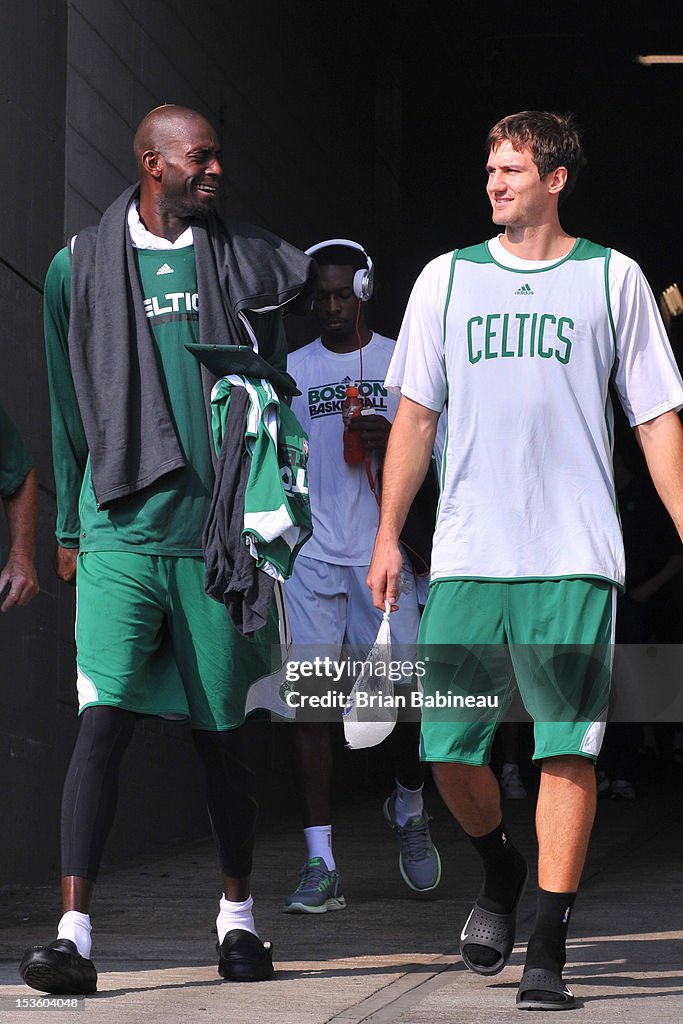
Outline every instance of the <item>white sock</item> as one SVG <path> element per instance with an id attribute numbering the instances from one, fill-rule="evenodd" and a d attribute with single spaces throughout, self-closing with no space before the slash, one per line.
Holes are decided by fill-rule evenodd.
<path id="1" fill-rule="evenodd" d="M 335 869 L 336 865 L 332 850 L 332 825 L 323 825 L 310 827 L 304 829 L 304 834 L 307 846 L 308 856 L 309 860 L 314 857 L 318 857 L 322 859 L 330 871 Z"/>
<path id="2" fill-rule="evenodd" d="M 253 904 L 253 899 L 251 895 L 245 901 L 239 902 L 228 901 L 223 894 L 219 903 L 219 913 L 216 920 L 216 924 L 218 936 L 218 943 L 222 944 L 226 934 L 233 929 L 242 929 L 257 935 L 252 912 Z"/>
<path id="3" fill-rule="evenodd" d="M 73 910 L 64 913 L 58 925 L 58 938 L 70 940 L 74 942 L 80 955 L 86 959 L 90 959 L 92 945 L 90 916 Z"/>
<path id="4" fill-rule="evenodd" d="M 416 790 L 411 790 L 404 787 L 396 780 L 396 796 L 394 813 L 395 817 L 395 822 L 401 827 L 405 825 L 410 818 L 422 815 L 423 811 L 423 786 Z"/>

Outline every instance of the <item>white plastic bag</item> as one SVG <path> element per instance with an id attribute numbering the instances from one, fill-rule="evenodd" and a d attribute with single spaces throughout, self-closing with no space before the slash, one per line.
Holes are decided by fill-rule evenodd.
<path id="1" fill-rule="evenodd" d="M 385 610 L 376 639 L 349 694 L 347 705 L 343 713 L 344 734 L 348 746 L 353 749 L 365 748 L 379 744 L 392 732 L 397 720 L 397 710 L 394 699 L 394 686 L 386 671 L 377 670 L 379 665 L 389 662 L 391 655 L 391 636 L 389 620 L 390 604 L 386 601 Z"/>

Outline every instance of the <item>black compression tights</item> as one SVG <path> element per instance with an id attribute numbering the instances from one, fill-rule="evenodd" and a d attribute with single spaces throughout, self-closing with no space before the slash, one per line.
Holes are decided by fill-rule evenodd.
<path id="1" fill-rule="evenodd" d="M 62 875 L 96 880 L 104 847 L 116 814 L 120 763 L 132 737 L 137 715 L 118 708 L 97 705 L 82 712 L 79 731 L 64 787 L 62 805 Z M 223 874 L 237 879 L 250 875 L 254 834 L 258 809 L 256 773 L 249 763 L 248 748 L 242 729 L 225 732 L 193 731 L 193 739 L 205 769 L 207 805 Z"/>
<path id="2" fill-rule="evenodd" d="M 119 771 L 122 757 L 132 737 L 136 718 L 133 713 L 115 707 L 93 706 L 82 713 L 78 735 L 63 789 L 61 828 L 61 847 L 62 875 L 96 880 L 105 843 L 113 822 L 117 806 Z"/>
<path id="3" fill-rule="evenodd" d="M 249 738 L 244 727 L 224 732 L 193 730 L 193 739 L 205 771 L 207 804 L 214 837 L 219 855 L 222 873 L 232 878 L 244 878 L 251 873 L 254 836 L 258 811 L 257 780 L 256 773 L 251 763 Z"/>

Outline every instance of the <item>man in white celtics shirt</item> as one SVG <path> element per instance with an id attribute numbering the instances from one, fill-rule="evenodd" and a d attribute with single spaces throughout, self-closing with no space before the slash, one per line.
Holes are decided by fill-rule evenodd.
<path id="1" fill-rule="evenodd" d="M 601 745 L 608 694 L 615 591 L 624 581 L 624 551 L 617 514 L 611 455 L 613 417 L 608 390 L 610 380 L 643 449 L 652 478 L 680 534 L 683 530 L 683 431 L 677 411 L 683 406 L 683 385 L 653 297 L 639 267 L 629 257 L 564 232 L 557 211 L 584 161 L 573 118 L 528 110 L 502 119 L 487 136 L 487 193 L 500 235 L 485 243 L 438 257 L 424 269 L 413 288 L 386 383 L 402 393 L 385 464 L 382 513 L 368 580 L 376 606 L 396 599 L 400 558 L 396 541 L 407 507 L 426 470 L 438 415 L 447 405 L 448 439 L 442 474 L 442 492 L 433 550 L 430 595 L 420 628 L 420 643 L 430 669 L 423 680 L 426 697 L 438 690 L 498 697 L 503 708 L 515 682 L 535 723 L 535 759 L 542 768 L 536 821 L 539 850 L 537 912 L 517 999 L 519 1009 L 573 1008 L 575 998 L 562 980 L 567 930 L 595 813 L 594 763 Z M 455 712 L 423 714 L 422 747 L 442 796 L 482 858 L 485 882 L 461 934 L 461 952 L 468 968 L 486 976 L 499 973 L 513 949 L 517 908 L 528 870 L 503 825 L 498 785 L 487 763 L 497 721 L 456 721 Z"/>

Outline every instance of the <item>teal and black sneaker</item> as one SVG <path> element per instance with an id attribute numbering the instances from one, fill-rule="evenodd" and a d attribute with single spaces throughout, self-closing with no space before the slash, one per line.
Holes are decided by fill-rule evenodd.
<path id="1" fill-rule="evenodd" d="M 438 851 L 432 841 L 429 829 L 429 816 L 424 809 L 422 814 L 411 817 L 402 827 L 394 820 L 396 797 L 395 791 L 384 803 L 383 810 L 385 819 L 398 836 L 400 845 L 399 864 L 402 877 L 410 888 L 418 892 L 427 892 L 436 888 L 441 880 L 441 863 Z"/>
<path id="2" fill-rule="evenodd" d="M 309 859 L 300 872 L 300 881 L 295 891 L 286 898 L 285 913 L 309 913 L 320 914 L 329 911 L 342 910 L 347 906 L 342 891 L 340 872 L 328 870 L 323 859 L 318 856 Z"/>

